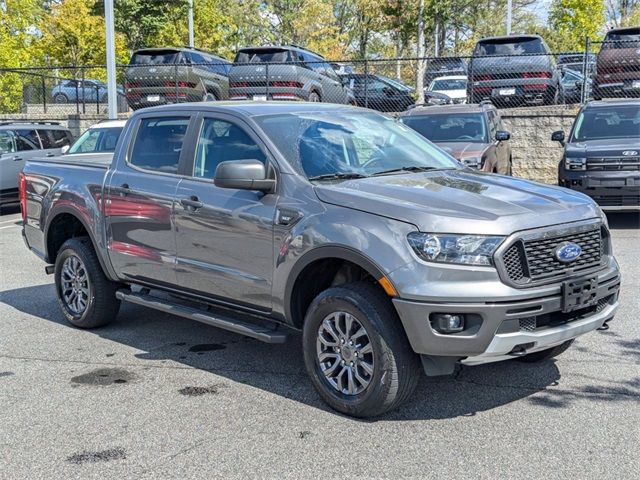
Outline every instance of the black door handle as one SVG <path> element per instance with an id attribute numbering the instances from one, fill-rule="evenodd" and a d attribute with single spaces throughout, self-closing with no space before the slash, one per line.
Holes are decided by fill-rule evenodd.
<path id="1" fill-rule="evenodd" d="M 119 189 L 118 189 L 120 194 L 124 196 L 125 195 L 129 194 L 131 192 L 130 189 L 129 185 L 126 183 L 124 183 L 120 185 Z"/>
<path id="2" fill-rule="evenodd" d="M 187 198 L 185 198 L 181 199 L 181 203 L 182 205 L 186 210 L 195 211 L 203 207 L 203 203 L 199 200 L 197 196 L 194 195 Z"/>

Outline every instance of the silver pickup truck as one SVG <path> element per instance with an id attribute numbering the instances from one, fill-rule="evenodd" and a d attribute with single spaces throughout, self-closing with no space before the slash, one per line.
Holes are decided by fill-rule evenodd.
<path id="1" fill-rule="evenodd" d="M 468 169 L 403 124 L 374 111 L 330 104 L 258 102 L 250 103 L 181 104 L 137 111 L 128 121 L 114 153 L 76 159 L 58 158 L 28 161 L 19 179 L 25 244 L 46 263 L 46 272 L 54 274 L 59 305 L 69 322 L 80 328 L 104 326 L 115 317 L 123 301 L 182 316 L 270 343 L 284 342 L 292 330 L 302 330 L 302 347 L 306 368 L 321 397 L 337 411 L 360 417 L 375 416 L 392 409 L 410 396 L 422 371 L 429 375 L 451 374 L 457 364 L 474 365 L 513 358 L 532 362 L 547 359 L 564 351 L 576 337 L 603 326 L 617 311 L 620 276 L 604 214 L 586 195 L 558 187 Z"/>

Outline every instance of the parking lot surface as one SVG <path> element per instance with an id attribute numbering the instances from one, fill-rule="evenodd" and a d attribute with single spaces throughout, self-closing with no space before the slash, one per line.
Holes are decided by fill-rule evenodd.
<path id="1" fill-rule="evenodd" d="M 268 345 L 197 323 L 131 305 L 124 305 L 115 323 L 94 331 L 77 330 L 65 322 L 56 302 L 52 277 L 44 274 L 44 264 L 26 249 L 20 236 L 19 213 L 0 215 L 0 477 L 5 478 L 387 478 L 637 478 L 640 471 L 640 286 L 640 232 L 637 214 L 610 215 L 615 250 L 623 273 L 621 307 L 609 330 L 585 335 L 558 359 L 534 365 L 511 361 L 477 367 L 462 367 L 454 377 L 423 378 L 411 401 L 385 417 L 365 422 L 336 414 L 322 403 L 304 372 L 299 335 L 285 345 Z"/>

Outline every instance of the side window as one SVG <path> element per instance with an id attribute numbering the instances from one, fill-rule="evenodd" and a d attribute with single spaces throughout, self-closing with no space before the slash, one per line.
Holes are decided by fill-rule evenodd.
<path id="1" fill-rule="evenodd" d="M 39 140 L 35 130 L 21 129 L 15 131 L 16 139 L 16 143 L 18 151 L 38 150 L 41 148 Z"/>
<path id="2" fill-rule="evenodd" d="M 156 118 L 145 118 L 141 120 L 137 133 L 129 163 L 142 169 L 166 173 L 177 174 L 179 161 L 187 128 L 190 121 L 189 117 L 158 117 Z"/>
<path id="3" fill-rule="evenodd" d="M 334 80 L 339 81 L 339 79 L 337 75 L 331 66 L 331 65 L 325 62 L 321 64 L 323 71 L 322 73 L 329 78 L 333 79 Z"/>
<path id="4" fill-rule="evenodd" d="M 202 64 L 207 63 L 207 61 L 203 56 L 198 53 L 193 52 L 189 52 L 188 54 L 193 64 Z"/>
<path id="5" fill-rule="evenodd" d="M 37 131 L 43 149 L 52 149 L 56 148 L 55 145 L 53 138 L 51 134 L 51 131 L 47 130 L 39 129 Z"/>
<path id="6" fill-rule="evenodd" d="M 253 139 L 241 128 L 229 122 L 211 118 L 206 118 L 203 122 L 197 144 L 193 177 L 213 179 L 218 164 L 225 161 L 252 159 L 266 163 L 266 156 Z"/>
<path id="7" fill-rule="evenodd" d="M 214 62 L 209 65 L 210 70 L 215 73 L 224 76 L 228 76 L 229 70 L 230 70 L 230 66 L 228 64 L 224 63 L 217 62 L 217 64 L 215 58 L 211 61 Z"/>
<path id="8" fill-rule="evenodd" d="M 64 130 L 50 130 L 49 133 L 52 138 L 54 146 L 51 148 L 60 148 L 67 145 L 71 143 L 69 139 L 70 133 Z"/>
<path id="9" fill-rule="evenodd" d="M 14 137 L 10 131 L 0 131 L 0 154 L 12 153 L 16 152 L 16 147 Z"/>

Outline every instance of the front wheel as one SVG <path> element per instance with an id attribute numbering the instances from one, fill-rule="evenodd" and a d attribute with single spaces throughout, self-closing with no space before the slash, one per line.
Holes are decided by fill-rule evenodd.
<path id="1" fill-rule="evenodd" d="M 382 290 L 371 282 L 357 282 L 327 289 L 313 301 L 306 314 L 303 330 L 303 343 L 305 366 L 314 386 L 324 401 L 339 412 L 356 417 L 371 417 L 380 415 L 398 406 L 408 398 L 416 387 L 420 373 L 419 359 L 412 350 L 393 306 Z"/>
<path id="2" fill-rule="evenodd" d="M 63 313 L 69 322 L 78 328 L 92 328 L 106 325 L 116 316 L 121 302 L 115 298 L 117 284 L 107 279 L 103 271 L 89 238 L 85 237 L 68 239 L 62 246 L 56 258 L 54 274 L 58 301 Z"/>
<path id="3" fill-rule="evenodd" d="M 554 347 L 536 352 L 528 354 L 524 356 L 518 358 L 519 361 L 527 363 L 534 363 L 544 361 L 550 359 L 559 355 L 566 351 L 572 344 L 574 340 L 572 339 Z"/>
<path id="4" fill-rule="evenodd" d="M 308 101 L 311 102 L 320 102 L 321 100 L 321 99 L 318 93 L 314 91 L 313 91 L 309 94 Z"/>

